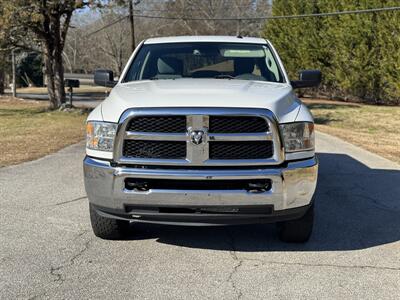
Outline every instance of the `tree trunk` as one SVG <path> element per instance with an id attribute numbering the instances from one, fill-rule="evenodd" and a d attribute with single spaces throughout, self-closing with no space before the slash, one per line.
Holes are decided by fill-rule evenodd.
<path id="1" fill-rule="evenodd" d="M 44 52 L 45 68 L 45 72 L 47 79 L 47 87 L 49 98 L 50 105 L 50 109 L 56 109 L 60 107 L 65 101 L 66 96 L 64 86 L 64 71 L 62 54 L 63 48 L 61 44 L 59 26 L 54 26 L 55 35 L 49 36 L 45 43 Z"/>
<path id="2" fill-rule="evenodd" d="M 55 91 L 56 97 L 60 105 L 64 103 L 65 103 L 66 93 L 65 95 L 64 76 L 64 71 L 62 55 L 62 50 L 60 51 L 59 47 L 56 47 L 55 51 L 54 64 L 53 68 L 54 70 L 54 79 Z"/>
<path id="3" fill-rule="evenodd" d="M 53 52 L 53 68 L 54 78 L 55 94 L 60 107 L 65 101 L 64 77 L 63 57 L 62 57 L 63 45 L 60 20 L 60 16 L 54 16 L 50 19 L 53 26 L 54 35 L 52 36 L 54 37 L 53 41 L 54 45 Z"/>
<path id="4" fill-rule="evenodd" d="M 4 70 L 0 69 L 0 95 L 4 94 L 4 81 L 5 77 L 4 74 L 5 76 Z"/>
<path id="5" fill-rule="evenodd" d="M 51 42 L 46 42 L 46 44 L 44 48 L 44 54 L 45 72 L 47 80 L 47 87 L 49 98 L 49 103 L 50 109 L 56 109 L 61 105 L 56 96 L 55 87 L 54 77 L 55 79 L 54 72 L 54 68 L 53 64 L 52 51 L 53 53 Z"/>
<path id="6" fill-rule="evenodd" d="M 134 15 L 133 0 L 128 0 L 129 2 L 129 19 L 131 35 L 131 51 L 133 52 L 136 46 L 135 35 L 134 19 Z"/>

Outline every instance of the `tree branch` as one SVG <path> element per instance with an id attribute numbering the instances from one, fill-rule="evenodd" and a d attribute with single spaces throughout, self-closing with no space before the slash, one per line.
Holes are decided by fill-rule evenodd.
<path id="1" fill-rule="evenodd" d="M 61 36 L 60 43 L 62 48 L 64 48 L 66 38 L 72 15 L 72 11 L 68 11 L 66 14 L 66 17 L 63 24 L 61 31 Z"/>

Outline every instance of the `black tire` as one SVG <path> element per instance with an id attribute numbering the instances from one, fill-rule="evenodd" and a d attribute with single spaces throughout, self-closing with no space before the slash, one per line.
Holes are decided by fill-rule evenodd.
<path id="1" fill-rule="evenodd" d="M 277 224 L 278 229 L 278 233 L 280 240 L 285 242 L 292 243 L 304 243 L 308 241 L 311 235 L 313 227 L 314 219 L 314 205 L 312 205 L 307 211 L 304 216 L 299 219 L 282 222 Z"/>
<path id="2" fill-rule="evenodd" d="M 125 237 L 129 233 L 129 229 L 130 225 L 129 221 L 118 220 L 104 217 L 99 215 L 94 207 L 89 203 L 90 218 L 93 231 L 96 236 L 103 239 L 110 240 L 119 239 Z"/>

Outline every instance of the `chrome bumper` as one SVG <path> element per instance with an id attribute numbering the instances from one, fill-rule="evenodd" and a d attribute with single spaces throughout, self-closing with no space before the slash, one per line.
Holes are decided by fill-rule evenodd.
<path id="1" fill-rule="evenodd" d="M 228 169 L 224 170 L 216 169 L 151 169 L 120 167 L 112 167 L 109 162 L 86 157 L 84 161 L 84 177 L 86 190 L 90 203 L 107 211 L 123 213 L 127 214 L 126 207 L 131 206 L 160 207 L 212 207 L 271 206 L 274 212 L 283 211 L 306 206 L 310 204 L 316 187 L 318 168 L 318 163 L 316 158 L 301 161 L 289 162 L 281 167 L 273 167 L 250 169 Z M 254 193 L 243 190 L 186 190 L 156 189 L 140 192 L 125 189 L 125 178 L 138 178 L 192 180 L 270 179 L 272 183 L 271 190 L 259 193 Z"/>

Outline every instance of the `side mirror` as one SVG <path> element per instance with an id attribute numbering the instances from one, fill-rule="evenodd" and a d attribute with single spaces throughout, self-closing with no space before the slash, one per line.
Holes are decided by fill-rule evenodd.
<path id="1" fill-rule="evenodd" d="M 305 88 L 318 87 L 321 82 L 322 78 L 322 74 L 321 71 L 317 70 L 304 70 L 299 72 L 299 80 L 293 81 L 291 81 L 291 86 L 292 84 L 293 89 L 301 88 Z"/>
<path id="2" fill-rule="evenodd" d="M 117 81 L 114 81 L 114 75 L 112 71 L 111 70 L 107 70 L 99 69 L 100 70 L 95 70 L 94 77 L 94 82 L 96 85 L 108 87 L 114 87 L 117 83 Z"/>

